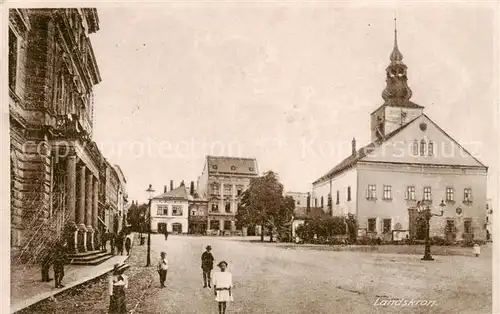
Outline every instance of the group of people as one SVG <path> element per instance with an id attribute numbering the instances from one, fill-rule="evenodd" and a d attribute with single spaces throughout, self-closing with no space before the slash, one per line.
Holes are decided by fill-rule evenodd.
<path id="1" fill-rule="evenodd" d="M 131 239 L 125 230 L 122 229 L 118 234 L 112 233 L 106 231 L 102 234 L 101 239 L 101 251 L 107 251 L 107 242 L 110 241 L 111 252 L 114 256 L 117 252 L 118 255 L 123 255 L 125 247 L 126 255 L 130 255 L 131 243 L 132 245 Z"/>
<path id="2" fill-rule="evenodd" d="M 216 265 L 220 268 L 220 272 L 216 272 L 212 274 L 214 257 L 211 252 L 212 249 L 210 245 L 206 247 L 206 251 L 201 255 L 201 266 L 203 274 L 203 288 L 210 288 L 213 283 L 215 299 L 218 303 L 219 314 L 225 314 L 227 303 L 233 301 L 232 288 L 233 285 L 232 280 L 232 274 L 227 271 L 228 262 L 222 261 Z"/>

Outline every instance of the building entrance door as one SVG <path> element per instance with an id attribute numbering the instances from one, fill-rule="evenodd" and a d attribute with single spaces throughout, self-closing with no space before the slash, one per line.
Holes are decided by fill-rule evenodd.
<path id="1" fill-rule="evenodd" d="M 407 211 L 409 211 L 409 220 L 410 238 L 414 240 L 423 240 L 425 239 L 426 231 L 426 223 L 424 218 L 422 214 L 417 212 L 416 208 L 411 208 Z"/>
<path id="2" fill-rule="evenodd" d="M 167 224 L 165 223 L 158 223 L 158 233 L 163 234 L 164 234 L 167 229 Z"/>
<path id="3" fill-rule="evenodd" d="M 182 224 L 178 223 L 173 223 L 172 225 L 172 229 L 173 233 L 182 233 Z"/>

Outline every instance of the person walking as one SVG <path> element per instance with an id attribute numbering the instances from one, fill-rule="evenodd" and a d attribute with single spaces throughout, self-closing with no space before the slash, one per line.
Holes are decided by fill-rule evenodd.
<path id="1" fill-rule="evenodd" d="M 168 238 L 168 231 L 166 228 L 164 232 L 165 242 Z"/>
<path id="2" fill-rule="evenodd" d="M 109 233 L 109 237 L 111 253 L 113 255 L 115 255 L 116 237 L 115 233 Z"/>
<path id="3" fill-rule="evenodd" d="M 64 241 L 60 240 L 61 241 L 58 241 L 55 247 L 54 259 L 53 266 L 55 283 L 55 287 L 58 288 L 62 288 L 65 286 L 63 285 L 62 284 L 62 280 L 65 274 L 64 271 L 64 265 L 66 261 L 67 257 L 66 243 Z"/>
<path id="4" fill-rule="evenodd" d="M 107 230 L 103 230 L 103 232 L 101 234 L 101 250 L 104 252 L 108 251 L 107 250 L 107 243 L 109 235 Z"/>
<path id="5" fill-rule="evenodd" d="M 475 257 L 479 257 L 481 252 L 481 248 L 479 244 L 477 243 L 475 243 L 473 247 L 473 249 Z"/>
<path id="6" fill-rule="evenodd" d="M 160 259 L 157 266 L 157 270 L 159 275 L 160 283 L 160 288 L 164 288 L 168 269 L 168 261 L 165 252 L 161 252 L 160 255 Z"/>
<path id="7" fill-rule="evenodd" d="M 119 255 L 123 255 L 124 243 L 124 235 L 123 231 L 124 230 L 120 231 L 118 235 L 116 240 L 117 254 Z"/>
<path id="8" fill-rule="evenodd" d="M 130 252 L 132 241 L 130 235 L 127 235 L 125 241 L 125 248 L 128 256 L 129 254 L 130 256 Z"/>
<path id="9" fill-rule="evenodd" d="M 215 299 L 218 303 L 219 314 L 225 314 L 226 310 L 227 302 L 233 301 L 232 288 L 233 283 L 232 282 L 232 274 L 226 270 L 228 265 L 226 261 L 222 261 L 217 265 L 220 269 L 220 272 L 214 273 L 213 280 Z"/>
<path id="10" fill-rule="evenodd" d="M 206 288 L 208 283 L 208 287 L 211 288 L 211 282 L 210 284 L 211 276 L 211 272 L 213 268 L 213 263 L 214 259 L 212 254 L 211 253 L 211 249 L 212 249 L 210 245 L 206 246 L 206 251 L 202 254 L 201 261 L 201 266 L 203 273 L 203 284 L 204 282 L 203 288 Z"/>
<path id="11" fill-rule="evenodd" d="M 124 269 L 120 268 L 120 264 L 115 264 L 112 276 L 110 276 L 109 281 L 109 289 L 110 301 L 108 313 L 111 314 L 123 314 L 127 313 L 126 306 L 126 295 L 125 290 L 128 289 L 128 276 L 124 275 Z"/>

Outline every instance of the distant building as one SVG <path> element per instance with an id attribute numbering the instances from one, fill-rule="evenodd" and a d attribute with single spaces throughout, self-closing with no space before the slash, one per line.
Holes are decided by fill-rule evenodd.
<path id="1" fill-rule="evenodd" d="M 208 210 L 207 231 L 236 232 L 235 217 L 242 194 L 248 187 L 251 179 L 258 177 L 258 170 L 256 158 L 223 157 L 217 156 L 207 156 L 203 171 L 198 181 L 198 193 L 200 198 L 208 200 Z"/>
<path id="2" fill-rule="evenodd" d="M 179 234 L 188 232 L 189 196 L 188 192 L 183 183 L 182 185 L 170 191 L 166 191 L 162 194 L 154 197 L 151 201 L 151 228 L 152 232 L 163 233 L 166 231 Z"/>
<path id="3" fill-rule="evenodd" d="M 356 216 L 361 230 L 386 240 L 390 240 L 394 231 L 405 232 L 411 238 L 419 240 L 425 237 L 425 221 L 416 208 L 417 202 L 421 201 L 435 213 L 444 210 L 444 217 L 432 217 L 430 229 L 431 236 L 440 236 L 451 240 L 486 239 L 484 210 L 486 205 L 487 167 L 467 151 L 423 112 L 424 107 L 410 101 L 412 92 L 407 83 L 407 67 L 402 61 L 403 57 L 395 39 L 394 48 L 390 56 L 390 63 L 386 70 L 386 87 L 382 94 L 384 103 L 371 114 L 372 142 L 361 149 L 357 149 L 355 140 L 352 141 L 352 154 L 314 182 L 312 197 L 313 206 L 318 206 L 328 211 L 328 200 L 331 198 L 332 216 L 344 216 L 350 213 Z"/>
<path id="4" fill-rule="evenodd" d="M 303 206 L 307 206 L 307 198 L 309 194 L 310 193 L 304 192 L 287 192 L 286 191 L 285 196 L 289 196 L 293 198 L 295 202 L 295 206 L 298 207 Z"/>
<path id="5" fill-rule="evenodd" d="M 121 169 L 118 165 L 113 165 L 118 178 L 118 184 L 119 182 L 118 189 L 117 205 L 118 223 L 118 230 L 122 230 L 125 225 L 123 224 L 126 220 L 126 214 L 127 216 L 126 210 L 128 207 L 127 202 L 128 204 L 128 196 L 126 186 L 127 188 L 127 182 L 125 177 Z"/>
<path id="6" fill-rule="evenodd" d="M 203 198 L 199 197 L 198 193 L 194 193 L 194 195 L 189 195 L 189 219 L 188 217 L 189 225 L 189 234 L 206 234 L 208 226 L 208 200 Z"/>
<path id="7" fill-rule="evenodd" d="M 486 236 L 487 240 L 493 240 L 493 209 L 492 200 L 490 197 L 488 200 L 487 198 L 486 209 L 486 223 L 485 221 Z"/>

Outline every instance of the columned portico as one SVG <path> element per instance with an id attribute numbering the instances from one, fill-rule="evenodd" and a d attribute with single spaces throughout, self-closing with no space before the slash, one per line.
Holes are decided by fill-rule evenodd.
<path id="1" fill-rule="evenodd" d="M 85 190 L 86 184 L 85 175 L 86 169 L 85 165 L 79 165 L 78 172 L 78 176 L 77 181 L 78 179 L 77 204 L 77 215 L 78 235 L 77 248 L 79 252 L 85 252 L 87 247 L 86 240 L 86 235 L 87 229 L 85 223 Z"/>
<path id="2" fill-rule="evenodd" d="M 93 178 L 94 178 L 92 173 L 88 173 L 86 176 L 86 193 L 85 198 L 86 196 L 85 207 L 85 224 L 87 229 L 86 236 L 86 246 L 85 246 L 87 250 L 93 250 L 93 232 L 94 230 L 92 224 L 93 199 Z"/>
<path id="3" fill-rule="evenodd" d="M 94 250 L 100 247 L 100 239 L 98 229 L 99 231 L 98 220 L 98 197 L 99 185 L 99 181 L 98 179 L 94 177 L 93 184 L 93 191 L 92 198 L 93 196 L 92 209 L 92 215 L 93 237 L 93 246 Z"/>
<path id="4" fill-rule="evenodd" d="M 76 252 L 77 248 L 76 206 L 76 156 L 72 155 L 67 157 L 66 162 L 67 179 L 66 182 L 66 209 L 68 213 L 68 222 L 66 227 L 67 229 L 67 241 L 68 247 L 70 252 Z"/>

